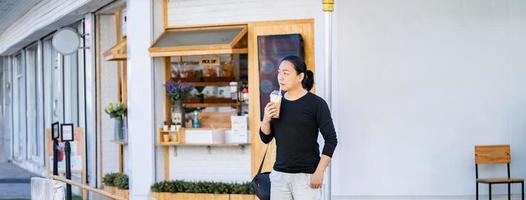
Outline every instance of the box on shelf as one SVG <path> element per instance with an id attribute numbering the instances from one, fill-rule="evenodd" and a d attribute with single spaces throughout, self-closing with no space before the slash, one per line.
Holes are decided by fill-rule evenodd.
<path id="1" fill-rule="evenodd" d="M 186 129 L 185 132 L 185 139 L 184 143 L 189 144 L 224 144 L 225 142 L 225 129 Z"/>
<path id="2" fill-rule="evenodd" d="M 247 115 L 242 115 L 244 116 L 231 116 L 231 130 L 226 131 L 225 134 L 226 143 L 247 143 L 249 142 L 248 133 L 248 119 Z"/>
<path id="3" fill-rule="evenodd" d="M 220 128 L 229 129 L 231 125 L 230 118 L 231 113 L 229 112 L 201 112 L 199 118 L 201 124 L 201 128 Z"/>
<path id="4" fill-rule="evenodd" d="M 247 115 L 237 116 L 233 115 L 235 116 L 230 116 L 231 120 L 231 129 L 234 130 L 242 130 L 246 131 L 248 128 L 248 117 Z"/>
<path id="5" fill-rule="evenodd" d="M 236 131 L 230 130 L 226 130 L 225 133 L 225 142 L 228 144 L 239 144 L 250 143 L 249 140 L 248 130 L 240 131 L 241 130 Z"/>

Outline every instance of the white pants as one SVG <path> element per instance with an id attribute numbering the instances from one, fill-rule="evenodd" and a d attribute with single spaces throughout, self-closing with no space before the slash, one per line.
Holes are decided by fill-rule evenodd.
<path id="1" fill-rule="evenodd" d="M 321 199 L 321 189 L 313 189 L 310 185 L 312 174 L 300 173 L 288 173 L 280 172 L 273 170 L 269 176 L 271 183 L 271 200 L 317 200 Z"/>

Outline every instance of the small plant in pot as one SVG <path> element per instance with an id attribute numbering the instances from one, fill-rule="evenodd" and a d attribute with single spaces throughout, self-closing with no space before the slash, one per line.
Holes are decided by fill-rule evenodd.
<path id="1" fill-rule="evenodd" d="M 195 88 L 193 84 L 188 83 L 184 83 L 180 81 L 169 80 L 165 84 L 165 89 L 168 96 L 172 104 L 171 115 L 172 123 L 179 124 L 184 127 L 185 116 L 185 112 L 183 106 L 183 101 L 190 96 L 190 92 Z"/>
<path id="2" fill-rule="evenodd" d="M 129 188 L 129 177 L 125 174 L 120 174 L 120 175 L 116 177 L 113 181 L 114 185 L 119 189 L 128 190 Z"/>
<path id="3" fill-rule="evenodd" d="M 124 141 L 127 139 L 126 136 L 126 120 L 127 108 L 126 104 L 120 102 L 118 103 L 108 103 L 104 110 L 114 121 L 114 140 L 119 141 Z"/>
<path id="4" fill-rule="evenodd" d="M 114 187 L 115 185 L 114 186 L 114 181 L 117 176 L 119 176 L 120 173 L 109 173 L 105 175 L 104 174 L 102 181 L 105 186 L 107 186 Z"/>
<path id="5" fill-rule="evenodd" d="M 103 177 L 102 181 L 104 185 L 104 190 L 114 195 L 123 197 L 128 200 L 129 192 L 129 176 L 123 173 L 109 173 L 104 176 Z"/>

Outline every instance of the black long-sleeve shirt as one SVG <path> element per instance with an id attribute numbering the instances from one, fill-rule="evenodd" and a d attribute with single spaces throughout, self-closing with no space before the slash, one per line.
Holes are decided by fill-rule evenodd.
<path id="1" fill-rule="evenodd" d="M 320 160 L 319 144 L 317 143 L 319 129 L 325 141 L 322 154 L 332 157 L 334 151 L 337 144 L 337 139 L 329 108 L 326 102 L 320 97 L 309 92 L 295 101 L 290 101 L 284 98 L 282 99 L 279 119 L 271 119 L 270 126 L 271 131 L 269 135 L 264 134 L 260 128 L 260 138 L 265 143 L 269 143 L 274 137 L 276 140 L 276 161 L 273 168 L 277 171 L 289 173 L 314 173 Z"/>

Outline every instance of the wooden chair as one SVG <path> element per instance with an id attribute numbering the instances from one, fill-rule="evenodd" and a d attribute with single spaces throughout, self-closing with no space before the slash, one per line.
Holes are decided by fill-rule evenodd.
<path id="1" fill-rule="evenodd" d="M 520 183 L 522 190 L 522 200 L 524 200 L 524 178 L 510 178 L 510 166 L 511 160 L 510 149 L 510 145 L 476 145 L 475 148 L 475 155 L 476 183 L 476 199 L 479 200 L 479 183 L 488 184 L 489 186 L 489 199 L 491 200 L 492 188 L 492 184 L 508 184 L 508 200 L 512 199 L 511 198 L 511 189 L 510 185 L 516 183 Z M 507 164 L 507 178 L 479 178 L 478 169 L 479 164 Z"/>

